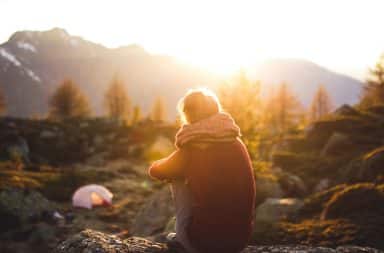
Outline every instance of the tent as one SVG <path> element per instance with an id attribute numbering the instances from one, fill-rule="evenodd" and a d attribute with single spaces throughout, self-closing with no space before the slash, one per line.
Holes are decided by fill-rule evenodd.
<path id="1" fill-rule="evenodd" d="M 109 190 L 102 186 L 100 185 L 92 184 L 90 185 L 86 185 L 79 188 L 75 192 L 72 197 L 72 205 L 75 207 L 79 207 L 91 209 L 95 206 L 106 205 L 111 205 L 112 201 L 113 195 Z"/>

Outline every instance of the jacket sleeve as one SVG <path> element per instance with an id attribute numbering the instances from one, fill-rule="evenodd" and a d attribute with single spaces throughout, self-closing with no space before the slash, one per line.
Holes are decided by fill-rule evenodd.
<path id="1" fill-rule="evenodd" d="M 183 153 L 181 150 L 177 150 L 167 157 L 160 160 L 154 162 L 150 167 L 148 171 L 149 175 L 154 178 L 161 180 L 173 180 L 183 178 L 183 164 L 184 162 Z"/>

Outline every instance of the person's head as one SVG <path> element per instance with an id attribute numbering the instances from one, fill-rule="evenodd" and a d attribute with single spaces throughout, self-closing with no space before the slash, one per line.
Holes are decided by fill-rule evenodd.
<path id="1" fill-rule="evenodd" d="M 181 98 L 178 103 L 178 111 L 180 115 L 182 123 L 188 124 L 196 122 L 222 111 L 220 103 L 216 95 L 211 91 L 205 88 L 201 88 L 197 89 L 192 89 L 187 92 L 186 95 Z"/>

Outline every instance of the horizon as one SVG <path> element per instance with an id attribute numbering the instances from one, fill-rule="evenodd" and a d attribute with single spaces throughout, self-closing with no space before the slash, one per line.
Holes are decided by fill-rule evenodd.
<path id="1" fill-rule="evenodd" d="M 0 34 L 1 43 L 5 42 L 15 32 L 23 30 L 48 30 L 55 27 L 63 28 L 70 34 L 112 48 L 134 44 L 139 45 L 152 54 L 168 55 L 186 63 L 207 69 L 213 72 L 227 75 L 241 69 L 250 69 L 270 59 L 303 59 L 317 64 L 333 71 L 348 75 L 361 80 L 365 79 L 368 68 L 374 64 L 384 50 L 384 35 L 376 32 L 384 19 L 380 14 L 380 7 L 384 5 L 379 1 L 359 1 L 353 3 L 342 1 L 336 3 L 320 1 L 308 3 L 304 1 L 291 1 L 287 3 L 272 0 L 267 3 L 244 1 L 217 4 L 214 0 L 208 3 L 194 2 L 163 1 L 160 3 L 148 1 L 137 2 L 116 0 L 107 5 L 88 1 L 63 3 L 53 3 L 43 0 L 31 2 L 18 0 L 14 1 L 5 0 L 0 3 L 0 7 L 6 11 L 0 18 L 0 22 L 9 24 Z M 106 18 L 100 19 L 101 13 Z"/>

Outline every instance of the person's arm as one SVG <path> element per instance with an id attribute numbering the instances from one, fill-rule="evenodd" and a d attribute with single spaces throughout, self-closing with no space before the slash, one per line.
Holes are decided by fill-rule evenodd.
<path id="1" fill-rule="evenodd" d="M 183 153 L 181 150 L 177 150 L 167 157 L 160 160 L 154 162 L 150 167 L 148 171 L 148 172 L 150 176 L 159 180 L 173 180 L 183 178 L 183 161 L 184 163 Z"/>

